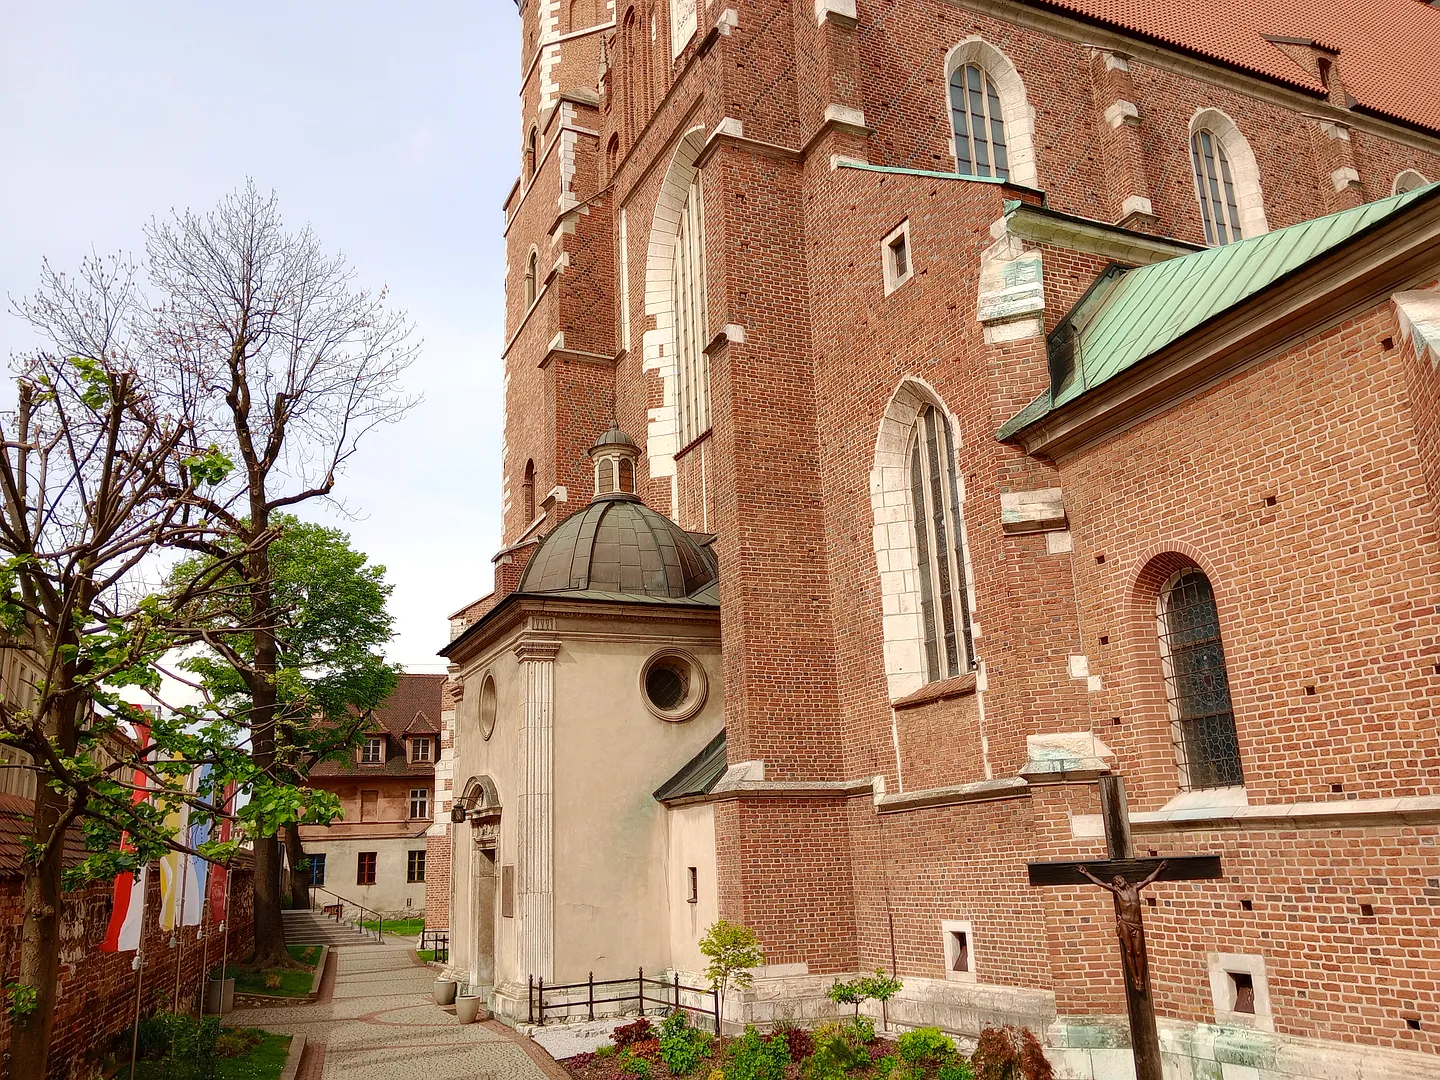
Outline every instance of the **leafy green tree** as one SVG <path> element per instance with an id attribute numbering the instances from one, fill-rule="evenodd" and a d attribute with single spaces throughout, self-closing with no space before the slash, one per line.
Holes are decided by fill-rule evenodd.
<path id="1" fill-rule="evenodd" d="M 393 619 L 386 606 L 394 587 L 384 581 L 385 567 L 369 564 L 343 531 L 283 515 L 273 516 L 269 559 L 274 581 L 270 631 L 275 644 L 276 752 L 272 774 L 290 784 L 301 785 L 317 761 L 350 751 L 371 725 L 371 713 L 395 689 L 397 668 L 385 662 L 379 650 L 392 636 Z M 255 634 L 250 630 L 252 594 L 233 560 L 191 610 L 191 626 L 207 647 L 181 664 L 198 678 L 213 707 L 228 716 L 250 716 L 254 706 L 250 688 L 255 680 Z M 291 903 L 307 907 L 298 826 L 285 830 L 292 862 Z M 217 576 L 217 559 L 205 555 L 180 564 L 170 578 L 177 585 L 205 575 Z M 228 536 L 222 546 L 238 553 L 238 540 Z"/>
<path id="2" fill-rule="evenodd" d="M 717 995 L 720 1014 L 723 1019 L 726 994 L 730 988 L 747 988 L 753 984 L 752 969 L 765 963 L 763 951 L 753 930 L 740 924 L 731 923 L 722 918 L 709 927 L 699 943 L 700 952 L 710 959 L 705 973 Z"/>
<path id="3" fill-rule="evenodd" d="M 241 817 L 242 831 L 334 819 L 334 799 L 275 783 L 242 748 L 245 732 L 231 720 L 184 711 L 153 716 L 147 746 L 129 735 L 135 711 L 120 698 L 128 688 L 158 693 L 163 656 L 191 639 L 180 613 L 205 597 L 231 567 L 231 555 L 215 545 L 216 530 L 196 508 L 231 469 L 225 454 L 196 444 L 194 426 L 164 406 L 156 385 L 136 368 L 131 328 L 143 311 L 130 267 L 99 258 L 85 261 L 74 278 L 43 268 L 39 291 L 14 309 L 38 331 L 43 344 L 17 360 L 17 405 L 0 417 L 0 647 L 25 674 L 6 683 L 0 696 L 0 743 L 23 752 L 37 783 L 25 856 L 18 976 L 6 988 L 6 1006 L 14 1021 L 9 1064 L 15 1076 L 45 1076 L 58 980 L 59 928 L 69 886 L 113 877 L 174 849 L 224 862 L 234 853 L 235 841 L 193 852 L 166 819 L 184 803 L 199 818 L 220 816 L 213 793 L 225 782 L 247 785 L 256 795 Z M 176 548 L 211 553 L 210 570 L 157 590 L 145 575 L 160 551 Z M 88 850 L 78 866 L 64 867 L 66 840 L 79 830 Z M 212 765 L 211 782 L 196 792 L 186 783 L 198 764 Z"/>

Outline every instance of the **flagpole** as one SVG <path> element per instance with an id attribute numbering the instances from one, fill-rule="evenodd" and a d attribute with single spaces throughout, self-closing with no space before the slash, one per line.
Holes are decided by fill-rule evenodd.
<path id="1" fill-rule="evenodd" d="M 202 963 L 198 981 L 199 991 L 199 1014 L 203 1020 L 205 1009 L 206 971 L 208 964 L 208 937 L 203 933 L 210 913 L 208 879 L 207 874 L 207 886 L 202 895 L 202 921 L 200 925 L 199 936 L 203 943 L 202 950 Z"/>
<path id="2" fill-rule="evenodd" d="M 137 973 L 137 981 L 132 1032 L 132 1049 L 130 1075 L 130 1080 L 134 1080 L 138 1050 L 138 1031 L 143 983 L 144 961 L 144 930 L 145 902 L 148 889 L 148 876 L 145 865 L 138 868 L 141 875 L 139 924 L 139 932 L 135 957 L 132 963 Z"/>
<path id="3" fill-rule="evenodd" d="M 218 1007 L 218 1014 L 223 1024 L 224 993 L 226 965 L 228 958 L 229 912 L 229 904 L 230 888 L 233 875 L 231 868 L 227 865 L 224 900 L 224 909 L 225 917 L 222 922 L 223 933 L 221 979 Z"/>
<path id="4" fill-rule="evenodd" d="M 188 880 L 188 856 L 177 852 L 177 863 L 180 873 L 180 898 L 175 927 L 178 941 L 175 991 L 172 1001 L 172 1011 L 178 1012 L 178 1002 L 183 968 L 185 903 Z"/>

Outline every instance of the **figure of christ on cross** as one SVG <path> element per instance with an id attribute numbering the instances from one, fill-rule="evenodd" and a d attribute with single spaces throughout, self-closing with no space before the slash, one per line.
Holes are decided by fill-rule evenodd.
<path id="1" fill-rule="evenodd" d="M 1102 817 L 1109 858 L 1101 860 L 1029 863 L 1030 886 L 1096 885 L 1112 894 L 1121 951 L 1131 1037 L 1137 1080 L 1162 1080 L 1162 1067 L 1144 932 L 1142 891 L 1155 882 L 1215 879 L 1222 876 L 1220 857 L 1211 855 L 1135 858 L 1122 778 L 1113 774 L 1099 777 Z"/>

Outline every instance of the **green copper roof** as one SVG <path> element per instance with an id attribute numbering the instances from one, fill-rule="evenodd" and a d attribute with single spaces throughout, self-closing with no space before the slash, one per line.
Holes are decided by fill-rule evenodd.
<path id="1" fill-rule="evenodd" d="M 655 799 L 662 802 L 705 795 L 711 792 L 727 770 L 726 738 L 723 728 L 701 751 L 652 794 Z"/>
<path id="2" fill-rule="evenodd" d="M 997 437 L 1003 440 L 1145 359 L 1239 303 L 1440 189 L 1438 183 L 1227 245 L 1210 248 L 1124 272 L 1080 319 L 1078 310 L 1050 335 L 1052 386 L 1002 427 Z"/>

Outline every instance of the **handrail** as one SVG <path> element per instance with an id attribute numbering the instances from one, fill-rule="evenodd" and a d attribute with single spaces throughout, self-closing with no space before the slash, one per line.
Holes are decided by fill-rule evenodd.
<path id="1" fill-rule="evenodd" d="M 319 909 L 322 914 L 332 914 L 325 910 L 330 907 L 336 907 L 333 916 L 337 924 L 341 922 L 346 904 L 358 909 L 361 915 L 360 920 L 350 919 L 350 925 L 367 934 L 371 932 L 364 924 L 364 915 L 368 913 L 376 918 L 375 938 L 377 942 L 383 942 L 383 915 L 376 911 L 324 887 L 312 885 L 310 889 L 311 907 L 312 912 Z M 315 892 L 323 892 L 341 902 L 337 905 L 316 904 Z"/>

